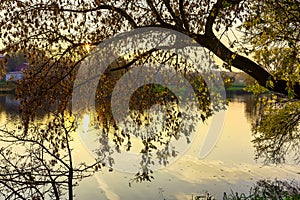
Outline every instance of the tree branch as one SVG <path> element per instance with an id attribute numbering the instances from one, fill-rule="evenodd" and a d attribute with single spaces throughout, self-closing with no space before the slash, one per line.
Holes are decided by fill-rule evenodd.
<path id="1" fill-rule="evenodd" d="M 160 15 L 156 9 L 152 1 L 153 0 L 147 0 L 147 4 L 148 4 L 151 10 L 154 14 L 156 19 L 163 27 L 168 28 L 172 28 L 173 26 L 165 22 L 160 16 Z"/>
<path id="2" fill-rule="evenodd" d="M 189 25 L 186 19 L 186 16 L 184 10 L 184 3 L 183 5 L 184 0 L 179 0 L 179 9 L 182 21 L 183 21 L 184 27 L 185 27 L 188 32 L 189 30 Z"/>
<path id="3" fill-rule="evenodd" d="M 95 8 L 79 10 L 71 9 L 65 9 L 61 8 L 57 11 L 62 12 L 68 12 L 85 13 L 95 11 L 103 9 L 108 10 L 119 13 L 122 16 L 126 19 L 127 19 L 130 24 L 133 28 L 137 28 L 137 25 L 133 18 L 124 10 L 120 8 L 110 5 L 100 5 L 96 7 Z"/>
<path id="4" fill-rule="evenodd" d="M 213 6 L 207 19 L 205 27 L 205 31 L 204 35 L 196 34 L 194 36 L 199 44 L 207 48 L 211 51 L 217 56 L 225 62 L 229 63 L 233 66 L 243 71 L 252 77 L 257 80 L 260 85 L 272 91 L 288 95 L 287 87 L 288 85 L 288 81 L 282 80 L 277 80 L 268 72 L 262 67 L 253 61 L 245 57 L 240 55 L 233 52 L 228 48 L 217 38 L 213 32 L 213 26 L 214 22 L 220 11 L 223 7 L 222 0 L 218 0 Z M 300 84 L 299 82 L 294 86 L 295 98 L 300 99 Z M 236 4 L 242 1 L 240 0 L 232 0 L 227 2 Z M 272 87 L 266 82 L 271 81 L 274 83 L 274 87 Z"/>
<path id="5" fill-rule="evenodd" d="M 110 70 L 111 72 L 123 69 L 127 69 L 128 68 L 132 65 L 137 61 L 142 58 L 148 55 L 149 55 L 155 51 L 159 50 L 160 49 L 153 48 L 151 49 L 148 51 L 147 51 L 131 60 L 131 61 L 122 66 L 115 68 L 114 68 Z"/>
<path id="6" fill-rule="evenodd" d="M 208 17 L 207 18 L 205 26 L 205 34 L 211 36 L 209 35 L 213 35 L 213 25 L 217 16 L 219 13 L 222 7 L 222 4 L 223 0 L 218 0 L 213 6 L 210 12 Z"/>
<path id="7" fill-rule="evenodd" d="M 12 194 L 16 194 L 16 196 L 19 196 L 17 197 L 23 200 L 26 200 L 26 198 L 25 198 L 18 193 L 20 192 L 18 192 L 12 187 L 8 185 L 6 181 L 4 181 L 0 180 L 0 183 L 4 185 L 13 192 L 12 193 Z"/>
<path id="8" fill-rule="evenodd" d="M 163 0 L 163 1 L 166 6 L 168 11 L 171 15 L 177 25 L 177 26 L 179 29 L 183 29 L 183 23 L 173 10 L 170 4 L 170 0 Z"/>

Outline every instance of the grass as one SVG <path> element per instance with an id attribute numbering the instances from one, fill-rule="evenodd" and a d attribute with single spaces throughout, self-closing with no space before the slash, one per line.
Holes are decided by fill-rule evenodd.
<path id="1" fill-rule="evenodd" d="M 300 200 L 300 186 L 294 182 L 290 182 L 277 180 L 272 181 L 268 180 L 260 180 L 252 187 L 251 187 L 248 195 L 245 194 L 232 191 L 229 195 L 224 192 L 223 196 L 223 200 Z M 211 200 L 216 199 L 212 196 L 208 195 L 209 196 L 197 196 L 192 200 Z"/>
<path id="2" fill-rule="evenodd" d="M 5 81 L 1 80 L 0 83 L 0 94 L 1 92 L 4 93 L 13 92 L 15 89 L 16 84 L 12 82 L 8 81 Z"/>

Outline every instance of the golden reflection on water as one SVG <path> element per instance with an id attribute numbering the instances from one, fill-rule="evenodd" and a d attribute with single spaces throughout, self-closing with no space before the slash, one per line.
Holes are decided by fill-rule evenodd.
<path id="1" fill-rule="evenodd" d="M 253 183 L 257 180 L 263 178 L 275 179 L 274 178 L 300 181 L 299 166 L 294 165 L 264 166 L 254 161 L 254 149 L 251 142 L 253 138 L 251 134 L 251 125 L 245 115 L 245 103 L 241 102 L 231 102 L 226 113 L 223 131 L 216 145 L 207 157 L 203 159 L 199 159 L 199 149 L 211 122 L 208 120 L 207 124 L 200 123 L 198 127 L 197 134 L 186 153 L 173 164 L 154 173 L 155 179 L 152 183 L 135 184 L 132 189 L 128 187 L 128 183 L 134 174 L 117 171 L 110 173 L 106 171 L 97 173 L 94 178 L 87 179 L 92 181 L 84 181 L 80 186 L 78 192 L 83 188 L 89 191 L 91 199 L 128 199 L 143 199 L 143 197 L 154 197 L 151 199 L 161 199 L 159 192 L 159 188 L 164 188 L 166 199 L 187 199 L 191 197 L 191 194 L 199 194 L 208 191 L 221 199 L 224 191 L 229 192 L 231 188 L 235 191 L 248 192 Z M 95 159 L 91 153 L 85 148 L 78 133 L 72 133 L 73 139 L 72 145 L 75 164 L 83 162 L 92 163 Z M 92 118 L 89 114 L 84 114 L 81 122 L 81 131 L 88 133 Z M 4 111 L 0 111 L 0 125 L 8 124 L 10 116 Z M 78 199 L 85 199 L 80 192 L 77 195 Z M 48 120 L 46 116 L 41 119 L 43 123 Z"/>
<path id="2" fill-rule="evenodd" d="M 200 146 L 204 139 L 207 131 L 211 122 L 210 120 L 205 124 L 199 123 L 197 134 L 186 153 L 174 163 L 154 173 L 155 178 L 152 183 L 135 184 L 133 189 L 126 186 L 134 174 L 117 171 L 110 173 L 101 173 L 96 175 L 98 182 L 107 199 L 127 199 L 149 197 L 149 199 L 161 199 L 159 192 L 159 188 L 164 188 L 167 199 L 190 199 L 192 194 L 203 194 L 206 190 L 221 200 L 223 192 L 230 193 L 231 189 L 235 191 L 244 192 L 248 192 L 251 186 L 259 179 L 274 179 L 274 178 L 300 181 L 299 166 L 290 164 L 278 166 L 264 166 L 260 163 L 254 162 L 254 149 L 251 142 L 253 138 L 251 134 L 251 124 L 247 119 L 245 111 L 246 107 L 245 103 L 241 102 L 231 102 L 226 113 L 223 131 L 216 145 L 207 157 L 203 159 L 199 159 Z M 81 187 L 89 187 L 87 184 Z"/>
<path id="3" fill-rule="evenodd" d="M 7 117 L 6 112 L 2 111 L 0 113 L 0 124 L 1 126 L 5 124 L 6 122 Z"/>

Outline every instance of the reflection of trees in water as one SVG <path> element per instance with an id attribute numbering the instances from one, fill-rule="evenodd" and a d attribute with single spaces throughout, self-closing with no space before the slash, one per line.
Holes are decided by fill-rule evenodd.
<path id="1" fill-rule="evenodd" d="M 252 142 L 256 152 L 255 155 L 255 159 L 260 159 L 267 164 L 274 164 L 283 163 L 287 161 L 300 164 L 299 146 L 300 142 L 299 128 L 300 116 L 299 101 L 295 100 L 291 100 L 286 98 L 270 94 L 264 94 L 257 96 L 250 94 L 241 94 L 243 95 L 235 94 L 236 95 L 230 94 L 229 99 L 233 102 L 240 102 L 244 103 L 245 109 L 245 114 L 247 119 L 252 125 L 252 133 L 254 138 Z"/>
<path id="2" fill-rule="evenodd" d="M 245 101 L 244 99 L 245 105 L 245 113 L 247 118 L 249 122 L 253 121 L 257 116 L 259 113 L 259 109 L 257 104 L 259 100 L 260 97 L 254 95 L 248 94 L 250 95 L 245 95 Z"/>
<path id="3" fill-rule="evenodd" d="M 254 137 L 253 141 L 256 151 L 256 159 L 262 158 L 266 164 L 278 164 L 288 162 L 299 164 L 300 162 L 300 100 L 293 100 L 277 95 L 271 95 L 259 101 L 260 108 L 260 112 L 253 124 L 252 129 Z"/>
<path id="4" fill-rule="evenodd" d="M 16 95 L 14 94 L 0 94 L 0 113 L 6 114 L 5 115 L 8 121 L 14 122 L 17 121 L 15 120 L 20 118 L 20 101 L 16 99 Z M 36 115 L 36 119 L 39 120 L 49 117 L 50 111 L 46 111 L 43 109 L 37 109 L 35 113 Z M 54 110 L 57 105 L 54 105 L 50 107 Z"/>
<path id="5" fill-rule="evenodd" d="M 295 163 L 300 163 L 299 145 L 300 143 L 299 127 L 300 117 L 299 101 L 295 100 L 292 100 L 272 94 L 264 94 L 257 96 L 250 94 L 234 95 L 230 94 L 230 100 L 234 102 L 243 102 L 245 106 L 245 114 L 247 119 L 252 125 L 252 133 L 254 138 L 252 142 L 256 152 L 255 158 L 259 159 L 268 164 L 274 164 L 283 163 L 287 161 L 292 162 L 293 159 Z"/>
<path id="6" fill-rule="evenodd" d="M 17 102 L 15 95 L 11 94 L 1 94 L 0 97 L 0 111 L 3 112 L 1 111 L 6 111 L 6 113 L 10 114 L 14 114 L 18 113 L 19 105 L 20 105 L 18 100 Z"/>
<path id="7" fill-rule="evenodd" d="M 15 95 L 11 94 L 0 94 L 0 115 L 4 117 L 4 118 L 1 117 L 0 125 L 1 124 L 2 126 L 4 122 L 14 122 L 15 120 L 19 115 L 19 101 L 16 100 Z"/>
<path id="8" fill-rule="evenodd" d="M 256 96 L 252 94 L 246 93 L 241 92 L 243 93 L 232 93 L 229 95 L 227 95 L 227 96 L 231 102 L 240 102 L 244 103 L 245 107 L 245 115 L 247 119 L 251 124 L 259 114 L 259 109 L 258 104 L 260 96 Z"/>

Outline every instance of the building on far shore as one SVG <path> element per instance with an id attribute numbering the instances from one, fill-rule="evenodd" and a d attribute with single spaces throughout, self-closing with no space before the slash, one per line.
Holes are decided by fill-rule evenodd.
<path id="1" fill-rule="evenodd" d="M 5 81 L 16 81 L 20 80 L 23 76 L 23 72 L 19 71 L 15 71 L 13 72 L 7 72 L 5 76 Z"/>
<path id="2" fill-rule="evenodd" d="M 29 63 L 23 63 L 19 65 L 15 68 L 15 71 L 9 72 L 6 73 L 5 78 L 6 81 L 17 81 L 23 78 L 24 74 L 23 72 L 29 68 Z"/>

